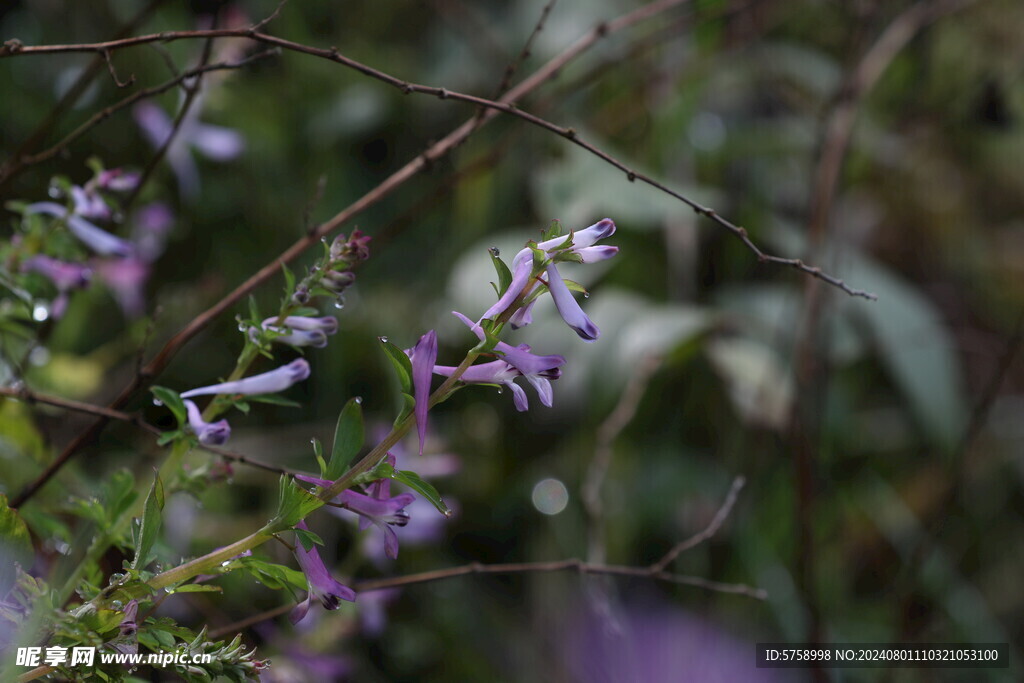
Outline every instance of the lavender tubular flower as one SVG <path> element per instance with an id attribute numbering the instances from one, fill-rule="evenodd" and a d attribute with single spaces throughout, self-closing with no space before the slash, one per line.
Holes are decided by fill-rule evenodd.
<path id="1" fill-rule="evenodd" d="M 278 320 L 276 316 L 263 320 L 261 325 L 264 330 L 272 330 L 282 333 L 281 336 L 276 337 L 271 341 L 296 346 L 312 346 L 320 349 L 327 345 L 327 336 L 336 333 L 338 328 L 337 320 L 330 316 L 319 318 L 314 318 L 298 316 L 289 316 L 284 319 L 281 325 L 276 324 Z M 250 335 L 255 337 L 255 330 L 251 330 Z"/>
<path id="2" fill-rule="evenodd" d="M 59 291 L 65 291 L 87 287 L 91 279 L 92 273 L 90 267 L 80 264 L 65 262 L 42 255 L 37 255 L 25 261 L 22 265 L 22 270 L 26 272 L 37 272 L 52 281 Z"/>
<path id="3" fill-rule="evenodd" d="M 460 376 L 460 380 L 468 384 L 494 384 L 506 387 L 512 392 L 514 405 L 518 411 L 522 412 L 528 409 L 528 399 L 524 390 L 512 381 L 517 377 L 524 374 L 503 359 L 490 362 L 472 366 Z M 542 403 L 549 408 L 552 404 L 552 394 L 549 380 L 558 378 L 562 372 L 556 367 L 526 377 L 537 390 Z M 451 376 L 456 367 L 438 365 L 434 367 L 434 373 L 444 376 Z"/>
<path id="4" fill-rule="evenodd" d="M 356 598 L 355 592 L 351 589 L 333 578 L 320 557 L 316 547 L 312 548 L 307 552 L 300 542 L 296 542 L 295 549 L 295 555 L 301 570 L 306 576 L 308 584 L 308 595 L 306 600 L 294 608 L 289 617 L 291 623 L 295 624 L 302 620 L 307 613 L 314 597 L 320 600 L 326 610 L 333 610 L 338 608 L 341 600 L 354 602 Z M 304 522 L 299 522 L 295 527 L 301 529 L 309 529 Z"/>
<path id="5" fill-rule="evenodd" d="M 393 497 L 388 497 L 388 489 L 384 485 L 370 490 L 376 495 L 365 495 L 352 490 L 343 491 L 333 502 L 361 516 L 360 525 L 362 529 L 371 524 L 377 526 L 384 535 L 386 555 L 393 559 L 397 558 L 399 546 L 397 536 L 390 526 L 405 526 L 411 518 L 404 508 L 408 506 L 416 499 L 412 493 L 403 493 Z M 305 475 L 297 475 L 298 479 L 326 488 L 334 482 Z"/>
<path id="6" fill-rule="evenodd" d="M 495 304 L 490 307 L 480 319 L 491 319 L 499 315 L 509 307 L 522 292 L 529 281 L 532 270 L 532 257 L 520 260 L 518 254 L 513 264 L 513 279 L 504 293 Z M 529 256 L 531 253 L 529 249 L 525 249 L 519 253 L 526 252 Z"/>
<path id="7" fill-rule="evenodd" d="M 503 359 L 527 377 L 551 370 L 565 364 L 565 358 L 560 355 L 554 355 L 540 356 L 530 353 L 530 347 L 526 345 L 515 347 L 500 341 L 495 345 L 495 350 L 503 354 Z M 485 333 L 479 324 L 474 323 L 465 316 L 457 311 L 451 312 L 468 327 L 482 342 L 485 338 Z"/>
<path id="8" fill-rule="evenodd" d="M 547 265 L 546 271 L 548 276 L 548 288 L 555 303 L 556 308 L 563 319 L 585 342 L 594 342 L 600 336 L 600 330 L 583 311 L 562 279 L 554 263 Z"/>
<path id="9" fill-rule="evenodd" d="M 65 219 L 70 232 L 88 247 L 97 253 L 103 255 L 114 255 L 127 256 L 133 253 L 133 248 L 131 244 L 101 229 L 65 207 L 52 202 L 40 202 L 26 206 L 26 213 L 42 213 Z"/>
<path id="10" fill-rule="evenodd" d="M 203 395 L 230 394 L 268 394 L 284 391 L 296 383 L 309 377 L 310 371 L 308 362 L 301 358 L 271 371 L 239 380 L 193 389 L 181 394 L 182 399 Z"/>
<path id="11" fill-rule="evenodd" d="M 184 403 L 186 407 L 190 426 L 197 436 L 200 444 L 211 446 L 221 446 L 230 438 L 231 430 L 229 422 L 225 419 L 212 423 L 205 422 L 196 404 L 190 400 L 185 400 Z"/>
<path id="12" fill-rule="evenodd" d="M 422 455 L 426 436 L 427 420 L 432 372 L 438 353 L 436 332 L 432 330 L 423 335 L 412 350 L 407 352 L 412 364 L 412 376 L 415 404 L 414 410 L 419 440 L 419 454 Z"/>

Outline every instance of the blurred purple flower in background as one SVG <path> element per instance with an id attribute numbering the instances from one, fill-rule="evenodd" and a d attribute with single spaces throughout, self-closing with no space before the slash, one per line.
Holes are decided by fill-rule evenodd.
<path id="1" fill-rule="evenodd" d="M 130 243 L 107 232 L 88 221 L 75 211 L 69 211 L 65 206 L 52 202 L 39 202 L 28 205 L 25 209 L 25 213 L 42 213 L 64 219 L 69 230 L 73 235 L 89 248 L 98 254 L 126 256 L 133 254 L 133 247 Z"/>
<path id="2" fill-rule="evenodd" d="M 178 179 L 181 195 L 194 199 L 198 194 L 200 184 L 199 175 L 189 148 L 193 148 L 204 156 L 215 161 L 228 161 L 240 155 L 246 146 L 242 134 L 229 128 L 203 123 L 198 120 L 202 97 L 200 96 L 192 104 L 181 123 L 165 154 L 166 159 Z M 160 149 L 173 134 L 174 122 L 159 105 L 147 100 L 134 105 L 133 112 L 135 120 L 154 149 Z"/>
<path id="3" fill-rule="evenodd" d="M 83 264 L 65 262 L 42 255 L 36 255 L 26 260 L 21 267 L 23 272 L 36 272 L 50 280 L 57 287 L 58 295 L 51 303 L 50 316 L 55 319 L 61 318 L 66 309 L 68 298 L 68 293 L 76 289 L 83 289 L 89 286 L 92 275 L 91 269 Z"/>
<path id="4" fill-rule="evenodd" d="M 783 680 L 777 671 L 755 668 L 755 643 L 741 641 L 707 620 L 667 605 L 634 600 L 619 608 L 613 607 L 611 617 L 595 615 L 589 607 L 570 610 L 554 636 L 565 670 L 563 680 L 584 683 L 618 683 L 622 681 L 642 681 L 646 683 L 675 683 L 682 681 L 697 683 L 767 683 Z"/>

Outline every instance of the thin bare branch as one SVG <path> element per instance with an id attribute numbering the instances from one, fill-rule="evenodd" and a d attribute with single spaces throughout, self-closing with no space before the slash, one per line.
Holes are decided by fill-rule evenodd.
<path id="1" fill-rule="evenodd" d="M 460 145 L 479 127 L 480 121 L 474 116 L 390 176 L 355 202 L 318 227 L 316 231 L 304 236 L 207 310 L 200 314 L 170 339 L 156 355 L 110 404 L 113 409 L 121 408 L 141 389 L 162 372 L 181 348 L 215 319 L 261 284 L 278 275 L 282 264 L 292 261 L 308 248 L 364 211 L 385 199 L 411 178 Z M 631 26 L 681 4 L 687 0 L 662 0 L 639 8 L 610 22 L 599 24 L 504 95 L 501 101 L 513 102 L 531 92 L 555 76 L 567 64 L 607 35 Z M 98 436 L 109 422 L 109 418 L 101 417 L 72 440 L 55 460 L 32 482 L 11 501 L 10 506 L 16 508 L 32 497 L 73 456 Z M 487 122 L 498 114 L 497 110 L 489 110 L 482 120 Z M 234 35 L 238 32 L 220 30 L 202 34 Z M 9 41 L 0 51 L 0 56 L 10 48 Z M 159 39 L 139 41 L 133 44 L 155 42 Z"/>
<path id="2" fill-rule="evenodd" d="M 135 82 L 136 78 L 134 74 L 130 74 L 128 81 L 121 81 L 118 76 L 112 60 L 111 51 L 107 50 L 102 53 L 110 75 L 115 84 L 119 88 L 124 88 L 129 86 Z"/>
<path id="3" fill-rule="evenodd" d="M 22 400 L 28 403 L 41 403 L 71 411 L 94 415 L 131 424 L 153 435 L 159 435 L 163 433 L 162 429 L 143 420 L 141 416 L 105 407 L 64 398 L 30 391 L 23 388 L 0 387 L 0 395 Z M 200 445 L 200 448 L 230 461 L 279 474 L 304 474 L 297 470 L 268 464 L 232 450 L 214 446 Z"/>
<path id="4" fill-rule="evenodd" d="M 254 54 L 238 62 L 222 62 L 198 67 L 179 74 L 160 85 L 138 91 L 114 104 L 96 113 L 55 145 L 37 154 L 23 157 L 19 162 L 19 167 L 39 163 L 60 154 L 62 150 L 93 128 L 118 112 L 141 100 L 159 95 L 180 85 L 183 81 L 211 71 L 229 70 L 242 68 L 255 61 L 281 53 L 275 48 Z"/>
<path id="5" fill-rule="evenodd" d="M 616 406 L 597 429 L 594 455 L 588 466 L 581 489 L 581 496 L 587 516 L 588 562 L 599 563 L 605 561 L 604 527 L 604 512 L 601 495 L 601 490 L 613 458 L 613 443 L 634 417 L 651 379 L 661 361 L 658 356 L 645 356 L 636 365 Z"/>
<path id="6" fill-rule="evenodd" d="M 689 538 L 677 544 L 658 561 L 650 566 L 651 572 L 662 572 L 683 552 L 690 549 L 711 538 L 716 534 L 730 514 L 740 491 L 745 484 L 745 478 L 739 475 L 734 480 L 722 505 L 705 529 Z"/>

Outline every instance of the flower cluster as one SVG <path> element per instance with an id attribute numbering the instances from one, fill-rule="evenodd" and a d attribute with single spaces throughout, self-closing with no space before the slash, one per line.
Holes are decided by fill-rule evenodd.
<path id="1" fill-rule="evenodd" d="M 80 242 L 96 255 L 84 262 L 59 260 L 43 254 L 32 255 L 21 263 L 21 271 L 38 273 L 51 281 L 59 293 L 51 305 L 50 316 L 56 319 L 62 317 L 71 291 L 88 287 L 97 277 L 106 284 L 126 315 L 134 318 L 145 311 L 144 287 L 151 269 L 151 264 L 162 253 L 166 235 L 174 218 L 167 206 L 158 202 L 140 208 L 133 217 L 134 232 L 132 240 L 123 239 L 98 226 L 95 222 L 117 222 L 121 217 L 112 207 L 111 193 L 126 192 L 135 189 L 139 180 L 138 174 L 120 169 L 99 170 L 84 186 L 73 185 L 62 191 L 55 187 L 55 193 L 63 192 L 69 199 L 69 206 L 50 201 L 28 204 L 24 210 L 25 215 L 39 214 L 53 216 Z"/>

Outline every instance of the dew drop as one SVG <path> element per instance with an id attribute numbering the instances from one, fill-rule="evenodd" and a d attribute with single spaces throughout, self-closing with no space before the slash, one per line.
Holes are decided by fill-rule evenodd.
<path id="1" fill-rule="evenodd" d="M 220 566 L 225 567 L 229 566 L 231 564 L 231 560 L 225 560 L 227 561 L 223 561 Z"/>
<path id="2" fill-rule="evenodd" d="M 386 336 L 382 336 L 378 337 L 379 341 L 383 343 L 388 343 L 389 341 L 388 337 Z"/>
<path id="3" fill-rule="evenodd" d="M 50 311 L 47 305 L 42 302 L 34 304 L 32 315 L 33 319 L 38 322 L 46 321 L 49 317 Z"/>
<path id="4" fill-rule="evenodd" d="M 246 326 L 245 324 L 240 322 L 238 325 L 238 330 L 242 332 L 244 332 L 246 330 Z"/>
<path id="5" fill-rule="evenodd" d="M 358 396 L 354 398 L 354 401 L 357 405 L 361 405 L 363 401 L 362 397 Z"/>
<path id="6" fill-rule="evenodd" d="M 63 194 L 59 187 L 52 183 L 48 189 L 48 195 L 52 198 L 56 199 L 61 197 Z"/>
<path id="7" fill-rule="evenodd" d="M 154 406 L 164 406 L 163 402 L 156 398 L 153 398 L 152 402 Z"/>
<path id="8" fill-rule="evenodd" d="M 503 388 L 499 387 L 497 388 L 497 392 L 499 395 L 503 394 Z"/>
<path id="9" fill-rule="evenodd" d="M 590 298 L 590 293 L 588 292 L 584 292 L 583 294 L 583 298 L 588 299 Z"/>
<path id="10" fill-rule="evenodd" d="M 335 301 L 334 306 L 334 308 L 339 309 L 339 310 L 344 308 L 346 303 L 344 297 L 340 297 Z"/>

